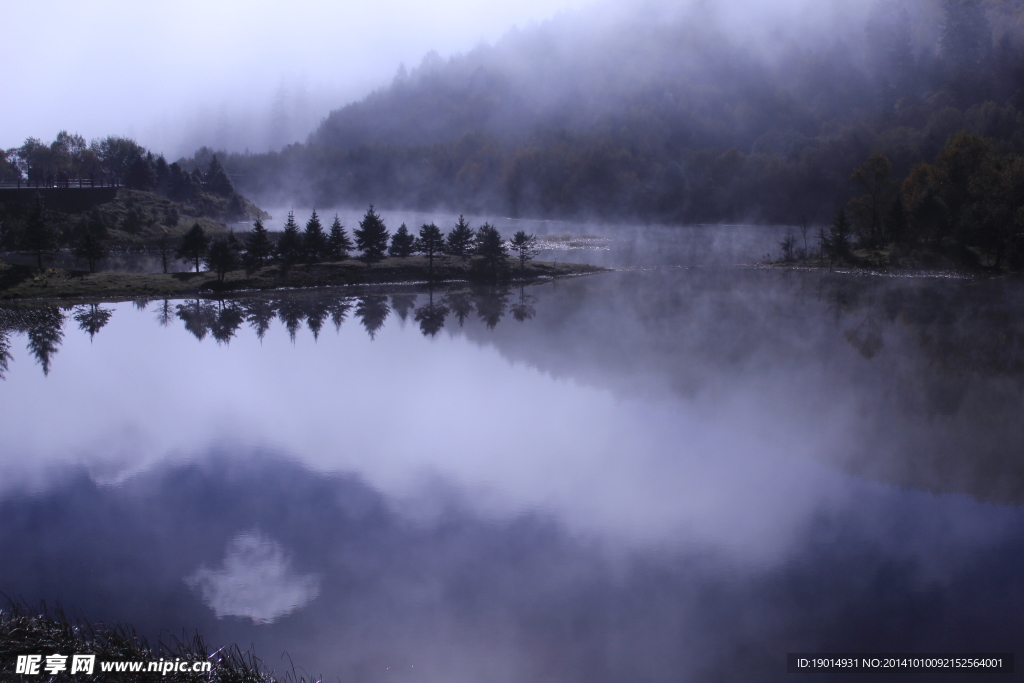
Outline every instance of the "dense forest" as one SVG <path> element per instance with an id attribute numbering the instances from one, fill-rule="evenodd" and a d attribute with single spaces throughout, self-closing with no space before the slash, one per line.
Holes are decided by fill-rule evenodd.
<path id="1" fill-rule="evenodd" d="M 222 160 L 242 192 L 263 202 L 295 201 L 322 206 L 369 203 L 406 208 L 454 208 L 522 216 L 567 216 L 683 223 L 751 220 L 777 222 L 826 221 L 859 190 L 849 175 L 875 152 L 885 155 L 894 178 L 906 177 L 918 164 L 934 162 L 950 136 L 962 130 L 981 136 L 1001 154 L 1024 150 L 1024 7 L 1012 0 L 883 0 L 846 19 L 812 24 L 810 20 L 743 32 L 728 18 L 705 6 L 607 22 L 577 14 L 509 34 L 499 42 L 447 60 L 431 55 L 412 71 L 401 70 L 389 86 L 331 113 L 304 143 L 266 154 L 230 154 Z M 204 148 L 189 163 L 202 166 L 213 152 Z"/>

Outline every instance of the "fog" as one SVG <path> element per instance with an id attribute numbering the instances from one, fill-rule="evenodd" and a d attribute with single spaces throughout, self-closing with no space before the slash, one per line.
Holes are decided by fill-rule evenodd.
<path id="1" fill-rule="evenodd" d="M 404 0 L 335 3 L 318 0 L 241 2 L 237 0 L 211 3 L 194 0 L 132 4 L 107 0 L 84 4 L 51 0 L 35 4 L 7 3 L 4 8 L 6 53 L 17 67 L 5 70 L 3 110 L 0 114 L 0 148 L 15 147 L 31 136 L 49 140 L 60 129 L 90 137 L 126 135 L 171 158 L 190 153 L 201 145 L 238 150 L 263 151 L 303 139 L 329 111 L 389 82 L 401 64 L 416 64 L 431 50 L 446 56 L 495 39 L 516 25 L 525 26 L 582 4 L 582 0 L 499 2 L 464 0 L 427 4 Z"/>

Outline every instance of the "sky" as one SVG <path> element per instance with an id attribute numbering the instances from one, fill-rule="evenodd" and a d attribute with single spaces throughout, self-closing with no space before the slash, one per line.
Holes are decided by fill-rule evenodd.
<path id="1" fill-rule="evenodd" d="M 5 54 L 17 56 L 18 68 L 5 69 L 2 84 L 4 106 L 0 108 L 0 148 L 18 147 L 29 136 L 51 141 L 62 128 L 90 139 L 108 135 L 126 135 L 174 159 L 203 145 L 260 151 L 303 139 L 325 114 L 390 82 L 402 63 L 412 68 L 431 50 L 445 57 L 494 41 L 516 26 L 522 28 L 585 5 L 587 0 L 447 0 L 429 3 L 415 0 L 342 1 L 318 0 L 158 0 L 144 3 L 104 0 L 89 3 L 43 0 L 31 3 L 3 2 Z"/>

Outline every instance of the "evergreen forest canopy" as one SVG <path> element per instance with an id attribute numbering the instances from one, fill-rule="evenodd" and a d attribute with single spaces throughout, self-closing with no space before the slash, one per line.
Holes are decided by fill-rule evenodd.
<path id="1" fill-rule="evenodd" d="M 230 154 L 221 158 L 243 192 L 264 203 L 295 202 L 324 206 L 344 204 L 499 213 L 516 216 L 575 217 L 684 223 L 729 221 L 826 222 L 861 189 L 849 177 L 873 152 L 885 156 L 894 180 L 907 176 L 918 164 L 934 162 L 950 136 L 964 130 L 982 137 L 1000 154 L 1020 154 L 1024 143 L 1024 7 L 1012 0 L 882 0 L 876 3 L 833 4 L 831 9 L 764 22 L 727 3 L 700 3 L 683 11 L 649 7 L 624 20 L 576 13 L 508 35 L 496 44 L 445 60 L 431 54 L 414 70 L 401 69 L 392 84 L 330 114 L 305 142 L 266 154 Z M 197 164 L 211 153 L 202 149 Z"/>

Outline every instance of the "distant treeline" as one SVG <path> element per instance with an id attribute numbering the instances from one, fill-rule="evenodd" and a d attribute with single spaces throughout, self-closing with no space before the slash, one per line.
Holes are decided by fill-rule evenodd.
<path id="1" fill-rule="evenodd" d="M 475 256 L 480 269 L 494 274 L 507 266 L 511 248 L 515 252 L 521 267 L 537 253 L 536 237 L 519 230 L 508 243 L 494 226 L 484 223 L 474 231 L 461 214 L 456 224 L 446 235 L 433 223 L 423 225 L 416 237 L 403 223 L 392 235 L 382 218 L 371 205 L 353 233 L 354 243 L 336 214 L 329 231 L 325 230 L 315 209 L 301 232 L 295 220 L 294 213 L 290 211 L 282 233 L 272 236 L 258 218 L 249 233 L 240 240 L 233 233 L 210 240 L 198 223 L 183 236 L 175 252 L 176 257 L 193 264 L 198 274 L 201 261 L 223 281 L 224 275 L 243 266 L 254 270 L 274 262 L 284 269 L 298 263 L 338 262 L 347 259 L 356 250 L 367 264 L 379 261 L 385 257 L 407 258 L 420 253 L 428 258 L 431 276 L 435 258 L 445 255 L 468 259 Z"/>
<path id="2" fill-rule="evenodd" d="M 320 205 L 371 203 L 419 209 L 453 209 L 507 214 L 647 220 L 676 223 L 752 220 L 786 223 L 825 222 L 859 190 L 848 178 L 855 168 L 877 151 L 889 160 L 894 178 L 908 176 L 919 164 L 932 163 L 952 135 L 965 131 L 986 139 L 997 154 L 1024 152 L 1024 8 L 1010 0 L 927 0 L 915 3 L 887 0 L 879 3 L 863 23 L 840 35 L 814 34 L 812 25 L 794 27 L 762 45 L 740 39 L 696 10 L 670 21 L 638 20 L 577 32 L 558 22 L 517 32 L 498 44 L 444 61 L 434 55 L 410 73 L 401 72 L 392 85 L 332 113 L 306 142 L 265 154 L 229 154 L 222 159 L 244 193 L 267 202 L 288 200 Z M 192 162 L 201 164 L 213 151 L 202 148 Z"/>

